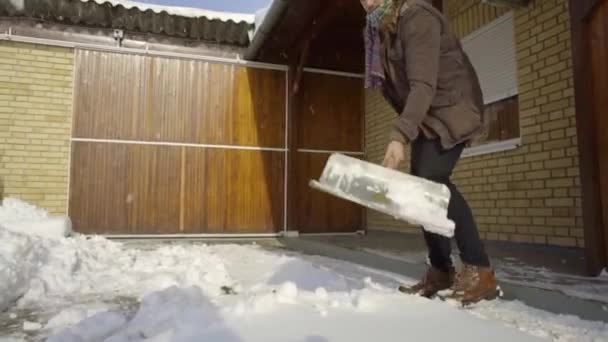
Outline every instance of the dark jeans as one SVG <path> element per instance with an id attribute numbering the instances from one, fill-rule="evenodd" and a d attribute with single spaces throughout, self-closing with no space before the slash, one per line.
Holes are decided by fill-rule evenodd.
<path id="1" fill-rule="evenodd" d="M 451 192 L 451 198 L 448 207 L 448 217 L 455 222 L 455 239 L 461 254 L 461 260 L 466 264 L 478 266 L 489 267 L 490 263 L 483 244 L 481 240 L 470 208 L 464 198 L 450 179 L 452 172 L 458 161 L 464 148 L 464 144 L 458 145 L 448 150 L 444 150 L 438 139 L 430 140 L 421 135 L 412 143 L 411 158 L 411 174 L 447 185 Z M 451 242 L 449 238 L 424 231 L 424 237 L 428 248 L 431 265 L 444 271 L 452 267 L 451 252 Z"/>

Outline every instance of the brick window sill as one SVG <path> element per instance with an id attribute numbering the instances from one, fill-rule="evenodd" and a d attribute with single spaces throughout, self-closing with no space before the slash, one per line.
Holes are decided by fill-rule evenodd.
<path id="1" fill-rule="evenodd" d="M 513 150 L 521 146 L 522 141 L 521 138 L 516 138 L 503 141 L 490 143 L 465 149 L 463 152 L 462 157 L 464 158 L 477 156 L 495 153 Z"/>

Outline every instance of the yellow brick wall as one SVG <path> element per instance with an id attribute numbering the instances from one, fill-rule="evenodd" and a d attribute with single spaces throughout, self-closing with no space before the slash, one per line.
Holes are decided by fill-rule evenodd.
<path id="1" fill-rule="evenodd" d="M 583 236 L 573 84 L 568 1 L 564 0 L 533 0 L 529 6 L 515 10 L 515 30 L 518 70 L 521 136 L 524 145 L 515 150 L 462 159 L 454 175 L 454 179 L 473 209 L 482 235 L 485 239 L 583 247 Z M 463 37 L 507 12 L 505 8 L 495 8 L 482 3 L 478 0 L 445 0 L 444 7 L 454 30 Z M 394 115 L 379 94 L 368 92 L 366 97 L 367 151 L 370 161 L 381 161 L 387 139 L 386 135 Z M 385 216 L 369 211 L 367 224 L 371 228 L 406 230 L 412 229 Z"/>
<path id="2" fill-rule="evenodd" d="M 1 41 L 0 47 L 0 196 L 5 197 L 15 197 L 37 205 L 55 214 L 66 214 L 68 182 L 69 144 L 71 134 L 73 67 L 73 49 L 7 42 Z"/>
<path id="3" fill-rule="evenodd" d="M 388 134 L 396 114 L 384 99 L 380 92 L 374 91 L 366 90 L 365 109 L 365 135 L 367 160 L 378 164 L 382 162 L 388 141 Z M 420 229 L 409 226 L 397 221 L 391 217 L 372 210 L 368 210 L 367 215 L 367 224 L 368 228 L 395 231 L 417 232 Z M 409 169 L 409 148 L 406 152 L 406 160 L 402 167 L 402 171 L 407 172 Z"/>
<path id="4" fill-rule="evenodd" d="M 444 12 L 450 21 L 451 28 L 461 38 L 488 24 L 511 10 L 509 7 L 502 7 L 490 6 L 481 4 L 479 0 L 444 0 Z"/>

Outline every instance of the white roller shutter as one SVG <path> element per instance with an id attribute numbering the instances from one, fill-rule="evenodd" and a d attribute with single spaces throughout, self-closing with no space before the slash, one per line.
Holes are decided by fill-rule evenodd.
<path id="1" fill-rule="evenodd" d="M 485 26 L 462 39 L 462 44 L 465 51 L 469 56 L 478 74 L 483 92 L 484 100 L 486 104 L 495 102 L 518 94 L 517 77 L 517 67 L 515 43 L 513 12 L 509 13 L 497 19 Z"/>

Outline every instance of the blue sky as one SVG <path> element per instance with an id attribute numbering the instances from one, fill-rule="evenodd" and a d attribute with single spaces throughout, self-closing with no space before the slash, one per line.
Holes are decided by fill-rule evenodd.
<path id="1" fill-rule="evenodd" d="M 219 11 L 243 13 L 252 13 L 259 9 L 264 7 L 269 4 L 272 0 L 135 0 L 135 1 L 153 4 L 190 7 Z"/>

